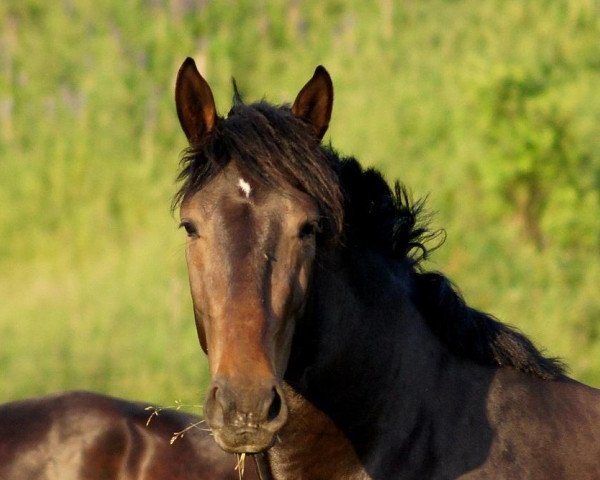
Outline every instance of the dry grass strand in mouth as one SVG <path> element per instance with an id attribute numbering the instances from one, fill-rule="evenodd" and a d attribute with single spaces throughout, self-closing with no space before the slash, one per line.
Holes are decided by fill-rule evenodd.
<path id="1" fill-rule="evenodd" d="M 237 464 L 235 468 L 238 472 L 239 479 L 242 480 L 244 473 L 245 465 L 246 453 L 242 453 L 240 454 L 236 454 L 237 458 Z"/>
<path id="2" fill-rule="evenodd" d="M 191 424 L 182 430 L 177 432 L 174 432 L 173 435 L 170 440 L 170 444 L 172 445 L 178 438 L 182 438 L 188 431 L 194 428 L 198 428 L 200 430 L 208 432 L 213 432 L 209 429 L 205 428 L 201 428 L 198 426 L 206 422 L 204 421 L 206 420 L 201 420 L 199 421 Z"/>
<path id="3" fill-rule="evenodd" d="M 145 407 L 145 410 L 151 412 L 146 422 L 146 426 L 149 426 L 153 418 L 159 416 L 162 411 L 169 410 L 175 410 L 177 411 L 185 407 L 198 408 L 202 409 L 202 405 L 190 404 L 184 404 L 179 401 L 175 401 L 175 405 L 157 407 L 152 405 Z M 209 432 L 212 436 L 212 430 L 208 428 L 200 428 L 201 423 L 202 424 L 207 422 L 203 419 L 189 425 L 181 431 L 174 432 L 169 442 L 171 446 L 176 440 L 184 437 L 187 432 L 192 429 L 197 428 L 203 431 Z M 238 472 L 239 479 L 242 480 L 244 475 L 245 467 L 246 453 L 239 454 L 236 454 L 237 460 L 234 470 Z"/>
<path id="4" fill-rule="evenodd" d="M 163 410 L 174 410 L 178 411 L 183 408 L 195 408 L 202 409 L 203 407 L 202 405 L 194 404 L 185 404 L 177 400 L 176 400 L 174 405 L 168 406 L 164 406 L 156 407 L 151 405 L 146 407 L 145 406 L 145 410 L 151 412 L 146 423 L 146 427 L 150 424 L 152 419 L 160 414 Z"/>
<path id="5" fill-rule="evenodd" d="M 159 416 L 160 412 L 167 410 L 175 410 L 177 411 L 185 407 L 199 408 L 202 409 L 202 405 L 190 404 L 184 404 L 179 401 L 175 401 L 175 405 L 169 406 L 158 407 L 152 406 L 148 406 L 144 409 L 151 412 L 146 422 L 146 426 L 149 426 L 153 418 Z M 175 432 L 171 438 L 169 443 L 172 445 L 176 440 L 183 437 L 188 431 L 192 429 L 197 428 L 203 431 L 211 432 L 210 429 L 201 428 L 198 426 L 206 422 L 202 419 L 189 425 L 181 431 Z"/>

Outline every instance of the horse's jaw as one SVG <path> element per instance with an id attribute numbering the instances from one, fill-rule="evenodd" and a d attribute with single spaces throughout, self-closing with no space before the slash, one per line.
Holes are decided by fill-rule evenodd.
<path id="1" fill-rule="evenodd" d="M 276 436 L 275 442 L 266 454 L 274 478 L 283 478 L 306 479 L 323 478 L 353 480 L 367 480 L 371 478 L 364 469 L 356 454 L 352 445 L 329 416 L 314 405 L 304 396 L 288 384 L 284 383 L 283 388 L 289 409 L 287 421 Z"/>

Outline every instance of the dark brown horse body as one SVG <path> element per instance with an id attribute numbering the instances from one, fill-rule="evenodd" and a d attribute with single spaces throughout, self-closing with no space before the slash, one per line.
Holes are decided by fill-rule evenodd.
<path id="1" fill-rule="evenodd" d="M 188 237 L 187 259 L 196 323 L 201 344 L 208 357 L 212 378 L 204 411 L 218 445 L 230 452 L 266 452 L 275 479 L 426 479 L 430 478 L 525 479 L 600 479 L 600 392 L 565 377 L 559 362 L 543 357 L 525 336 L 488 316 L 467 306 L 444 276 L 419 269 L 428 233 L 418 220 L 422 203 L 411 203 L 400 185 L 393 192 L 376 171 L 363 171 L 353 158 L 342 158 L 320 142 L 330 119 L 334 91 L 328 73 L 320 66 L 290 107 L 274 107 L 264 102 L 245 106 L 237 92 L 228 118 L 218 117 L 210 89 L 189 58 L 180 69 L 176 90 L 178 116 L 191 145 L 183 160 L 182 187 L 176 199 Z"/>
<path id="2" fill-rule="evenodd" d="M 145 409 L 146 405 L 86 392 L 71 392 L 63 394 L 14 402 L 0 406 L 0 480 L 239 480 L 235 456 L 221 451 L 204 429 L 192 428 L 170 445 L 172 435 L 200 421 L 200 418 L 177 411 L 163 410 L 146 425 L 151 412 Z M 253 463 L 246 460 L 245 479 L 257 479 Z"/>

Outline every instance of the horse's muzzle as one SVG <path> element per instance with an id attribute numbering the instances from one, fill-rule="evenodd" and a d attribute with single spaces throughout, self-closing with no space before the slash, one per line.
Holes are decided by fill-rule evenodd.
<path id="1" fill-rule="evenodd" d="M 273 444 L 277 433 L 287 420 L 288 411 L 281 387 L 274 383 L 258 386 L 234 386 L 223 379 L 215 379 L 211 384 L 204 409 L 204 415 L 214 435 L 216 441 L 223 450 L 234 453 L 257 453 L 270 448 Z"/>

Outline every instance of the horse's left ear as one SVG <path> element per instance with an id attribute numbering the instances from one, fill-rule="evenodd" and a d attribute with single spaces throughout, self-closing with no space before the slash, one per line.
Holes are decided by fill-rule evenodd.
<path id="1" fill-rule="evenodd" d="M 292 107 L 292 113 L 296 116 L 305 120 L 313 126 L 319 139 L 322 139 L 328 127 L 332 112 L 333 98 L 333 85 L 330 76 L 324 67 L 319 65 L 316 69 L 313 76 L 301 90 L 297 96 Z"/>
<path id="2" fill-rule="evenodd" d="M 175 93 L 175 97 L 177 112 L 181 126 L 189 141 L 193 145 L 200 143 L 214 128 L 217 121 L 217 116 L 215 104 L 212 92 L 208 84 L 198 71 L 195 63 L 193 59 L 187 58 L 181 66 L 177 77 Z"/>

